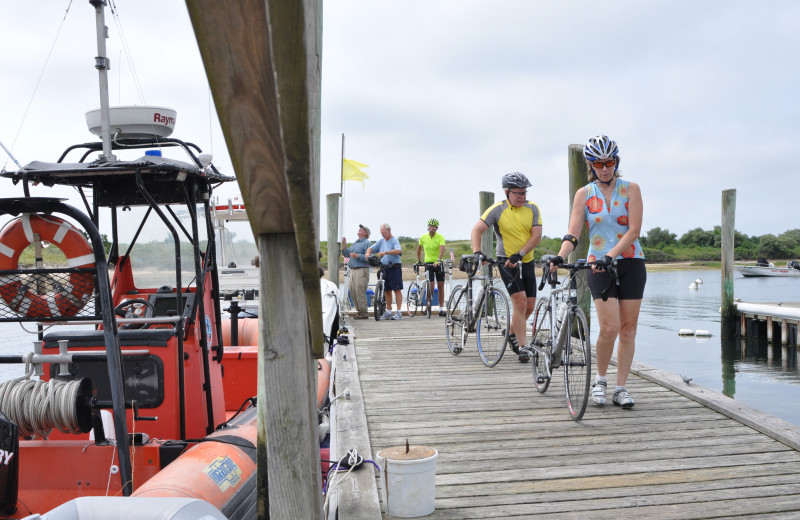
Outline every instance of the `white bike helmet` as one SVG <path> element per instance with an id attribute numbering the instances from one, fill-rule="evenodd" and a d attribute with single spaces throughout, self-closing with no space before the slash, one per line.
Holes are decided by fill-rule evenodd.
<path id="1" fill-rule="evenodd" d="M 616 165 L 613 171 L 616 173 L 619 167 L 620 159 L 618 146 L 615 141 L 604 135 L 601 135 L 590 138 L 584 147 L 583 153 L 586 160 L 590 162 L 599 161 L 604 161 L 611 158 L 616 159 Z M 594 168 L 590 167 L 597 178 Z"/>

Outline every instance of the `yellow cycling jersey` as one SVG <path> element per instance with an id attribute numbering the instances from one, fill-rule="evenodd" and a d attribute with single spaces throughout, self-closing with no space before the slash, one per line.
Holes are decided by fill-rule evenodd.
<path id="1" fill-rule="evenodd" d="M 531 236 L 532 227 L 542 225 L 541 214 L 537 205 L 529 201 L 525 202 L 521 207 L 515 208 L 506 200 L 494 204 L 485 211 L 481 218 L 488 226 L 493 227 L 497 240 L 496 257 L 508 257 L 520 251 Z M 531 262 L 534 258 L 533 249 L 523 257 L 523 262 Z"/>
<path id="2" fill-rule="evenodd" d="M 423 246 L 424 256 L 424 263 L 434 263 L 439 261 L 440 246 L 445 245 L 445 238 L 438 231 L 432 238 L 429 233 L 425 233 L 419 240 L 419 244 Z"/>

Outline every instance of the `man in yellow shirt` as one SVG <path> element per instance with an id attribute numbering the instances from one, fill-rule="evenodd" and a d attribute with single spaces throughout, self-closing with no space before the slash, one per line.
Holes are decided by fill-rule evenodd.
<path id="1" fill-rule="evenodd" d="M 417 251 L 417 261 L 419 264 L 424 250 L 424 263 L 429 264 L 433 264 L 433 270 L 427 270 L 426 273 L 429 280 L 429 290 L 427 296 L 427 303 L 430 308 L 434 291 L 434 279 L 438 286 L 439 316 L 446 316 L 444 300 L 444 270 L 442 264 L 445 248 L 445 238 L 437 232 L 439 225 L 439 221 L 433 218 L 428 221 L 428 233 L 424 234 L 419 240 Z"/>
<path id="2" fill-rule="evenodd" d="M 532 185 L 525 175 L 517 171 L 503 175 L 502 184 L 507 199 L 488 208 L 475 225 L 471 234 L 471 243 L 476 256 L 485 256 L 480 250 L 481 234 L 492 225 L 497 239 L 496 257 L 498 261 L 504 261 L 499 270 L 512 302 L 513 311 L 509 341 L 513 351 L 518 354 L 520 362 L 527 362 L 530 358 L 530 352 L 526 347 L 526 321 L 534 309 L 536 301 L 536 282 L 533 251 L 542 239 L 542 221 L 538 205 L 527 200 L 527 188 Z M 522 263 L 522 277 L 518 275 L 517 263 Z"/>

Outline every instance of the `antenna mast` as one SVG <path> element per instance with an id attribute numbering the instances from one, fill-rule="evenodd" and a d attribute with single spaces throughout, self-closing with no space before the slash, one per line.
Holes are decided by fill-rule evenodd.
<path id="1" fill-rule="evenodd" d="M 99 73 L 99 81 L 103 153 L 100 158 L 106 161 L 113 161 L 117 158 L 112 154 L 110 128 L 110 118 L 108 88 L 108 79 L 107 72 L 110 67 L 110 61 L 106 56 L 106 40 L 108 36 L 108 32 L 105 23 L 104 11 L 106 4 L 106 0 L 89 0 L 90 4 L 95 8 L 96 14 L 96 32 L 98 56 L 95 57 L 95 68 L 97 68 Z"/>

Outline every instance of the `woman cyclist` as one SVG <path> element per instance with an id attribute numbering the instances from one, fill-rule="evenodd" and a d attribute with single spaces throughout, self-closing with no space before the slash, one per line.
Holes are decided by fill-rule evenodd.
<path id="1" fill-rule="evenodd" d="M 642 222 L 643 205 L 639 186 L 635 183 L 622 180 L 618 171 L 620 160 L 617 143 L 604 135 L 590 138 L 583 151 L 589 170 L 589 183 L 575 194 L 568 232 L 564 237 L 558 255 L 551 265 L 551 271 L 576 247 L 584 222 L 588 224 L 590 242 L 587 261 L 595 264 L 587 278 L 599 321 L 599 334 L 596 344 L 597 372 L 592 394 L 593 401 L 599 406 L 606 405 L 607 385 L 606 375 L 617 337 L 617 384 L 611 401 L 625 409 L 633 408 L 635 402 L 625 387 L 634 355 L 638 318 L 646 280 L 646 271 L 643 252 L 638 239 Z M 613 261 L 617 261 L 617 275 L 619 284 L 612 284 L 607 301 L 602 301 L 601 294 L 608 285 L 610 276 L 606 269 Z"/>

